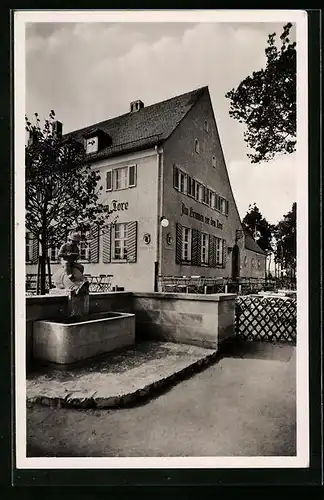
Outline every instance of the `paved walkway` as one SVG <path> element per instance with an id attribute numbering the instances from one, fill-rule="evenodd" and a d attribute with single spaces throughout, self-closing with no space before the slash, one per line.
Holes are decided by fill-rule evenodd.
<path id="1" fill-rule="evenodd" d="M 188 378 L 157 397 L 134 407 L 109 410 L 90 409 L 86 410 L 52 408 L 32 404 L 27 413 L 28 456 L 68 456 L 73 457 L 140 456 L 292 456 L 296 454 L 295 361 L 295 349 L 292 345 L 249 342 L 232 344 L 223 356 L 205 369 Z"/>
<path id="2" fill-rule="evenodd" d="M 97 362 L 91 362 L 86 366 L 69 370 L 43 368 L 29 375 L 27 381 L 27 402 L 38 403 L 54 406 L 84 408 L 109 408 L 133 404 L 171 383 L 188 375 L 189 371 L 200 369 L 200 366 L 214 359 L 216 354 L 215 350 L 189 345 L 161 342 L 142 342 L 130 348 L 111 354 Z"/>

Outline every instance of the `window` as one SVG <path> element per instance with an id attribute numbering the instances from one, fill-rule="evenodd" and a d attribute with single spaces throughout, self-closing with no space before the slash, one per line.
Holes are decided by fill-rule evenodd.
<path id="1" fill-rule="evenodd" d="M 197 139 L 195 139 L 194 148 L 195 152 L 198 154 L 200 153 L 200 149 L 199 140 Z"/>
<path id="2" fill-rule="evenodd" d="M 59 248 L 57 247 L 51 247 L 48 252 L 48 256 L 50 257 L 50 261 L 53 262 L 59 261 L 58 260 L 58 252 Z"/>
<path id="3" fill-rule="evenodd" d="M 216 209 L 216 193 L 212 192 L 211 195 L 211 207 L 212 209 Z"/>
<path id="4" fill-rule="evenodd" d="M 179 171 L 179 191 L 183 193 L 187 192 L 186 191 L 186 176 L 183 172 Z"/>
<path id="5" fill-rule="evenodd" d="M 128 167 L 128 185 L 129 187 L 133 187 L 136 186 L 136 165 L 132 165 Z"/>
<path id="6" fill-rule="evenodd" d="M 30 262 L 34 259 L 32 259 L 33 255 L 32 256 L 33 250 L 33 240 L 32 233 L 28 232 L 26 233 L 25 250 L 25 256 L 26 262 Z"/>
<path id="7" fill-rule="evenodd" d="M 209 190 L 209 205 L 212 209 L 213 207 L 213 202 L 215 193 L 213 191 Z"/>
<path id="8" fill-rule="evenodd" d="M 115 188 L 116 190 L 123 189 L 127 188 L 127 179 L 128 167 L 121 167 L 123 168 L 118 168 L 114 170 L 115 178 Z"/>
<path id="9" fill-rule="evenodd" d="M 106 191 L 111 191 L 113 186 L 112 185 L 112 170 L 108 170 L 106 173 Z"/>
<path id="10" fill-rule="evenodd" d="M 252 268 L 256 267 L 255 266 L 255 260 L 253 257 L 251 261 Z"/>
<path id="11" fill-rule="evenodd" d="M 210 191 L 207 187 L 203 186 L 203 203 L 208 204 L 209 202 L 209 191 Z"/>
<path id="12" fill-rule="evenodd" d="M 187 177 L 187 194 L 190 196 L 195 197 L 196 183 L 196 182 L 192 177 L 188 176 Z"/>
<path id="13" fill-rule="evenodd" d="M 201 263 L 206 264 L 208 264 L 208 234 L 202 233 L 201 234 Z"/>
<path id="14" fill-rule="evenodd" d="M 82 240 L 80 244 L 80 260 L 83 261 L 89 261 L 90 258 L 89 245 L 86 241 Z"/>
<path id="15" fill-rule="evenodd" d="M 221 265 L 223 262 L 222 245 L 222 241 L 220 238 L 216 238 L 216 263 Z"/>
<path id="16" fill-rule="evenodd" d="M 182 231 L 182 260 L 186 261 L 190 261 L 191 259 L 191 229 L 183 226 Z"/>
<path id="17" fill-rule="evenodd" d="M 220 209 L 221 213 L 225 214 L 226 209 L 226 205 L 225 200 L 224 198 L 220 198 Z"/>
<path id="18" fill-rule="evenodd" d="M 246 255 L 244 258 L 244 267 L 247 267 L 248 263 L 248 258 Z"/>
<path id="19" fill-rule="evenodd" d="M 113 259 L 118 260 L 127 260 L 127 223 L 115 223 L 113 230 L 113 246 L 112 244 L 113 252 Z"/>
<path id="20" fill-rule="evenodd" d="M 86 139 L 86 152 L 87 154 L 92 153 L 94 153 L 98 151 L 98 137 L 96 136 L 94 137 L 93 137 Z"/>
<path id="21" fill-rule="evenodd" d="M 202 201 L 202 187 L 197 181 L 196 184 L 196 195 L 195 197 L 197 201 Z"/>
<path id="22" fill-rule="evenodd" d="M 220 209 L 220 197 L 216 194 L 215 209 L 219 211 Z"/>
<path id="23" fill-rule="evenodd" d="M 257 263 L 258 261 L 258 268 L 262 267 L 261 266 L 261 261 L 258 259 Z"/>
<path id="24" fill-rule="evenodd" d="M 209 132 L 209 124 L 207 120 L 205 120 L 204 124 L 204 128 L 206 132 Z"/>
<path id="25" fill-rule="evenodd" d="M 187 175 L 179 169 L 176 167 L 174 167 L 174 187 L 179 191 L 183 193 L 186 193 L 186 187 Z"/>
<path id="26" fill-rule="evenodd" d="M 216 168 L 216 156 L 214 155 L 212 155 L 212 167 Z"/>
<path id="27" fill-rule="evenodd" d="M 135 187 L 137 182 L 137 178 L 136 165 L 129 165 L 131 166 L 126 166 L 118 168 L 111 170 L 111 169 L 106 172 L 106 191 L 118 190 L 125 189 L 131 187 Z"/>

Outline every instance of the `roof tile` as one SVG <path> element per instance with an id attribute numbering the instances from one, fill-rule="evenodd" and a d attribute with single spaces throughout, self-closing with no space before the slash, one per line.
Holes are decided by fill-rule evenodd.
<path id="1" fill-rule="evenodd" d="M 91 155 L 91 160 L 95 160 L 115 156 L 136 150 L 152 147 L 161 143 L 169 137 L 184 117 L 206 90 L 207 92 L 208 87 L 203 87 L 192 91 L 166 100 L 114 118 L 100 122 L 65 135 L 66 140 L 72 138 L 77 141 L 82 142 L 85 135 L 92 129 L 100 129 L 107 133 L 111 137 L 112 141 L 111 145 Z"/>

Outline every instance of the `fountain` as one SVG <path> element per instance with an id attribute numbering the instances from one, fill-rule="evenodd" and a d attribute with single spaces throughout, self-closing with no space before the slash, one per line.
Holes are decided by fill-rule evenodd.
<path id="1" fill-rule="evenodd" d="M 68 304 L 68 316 L 61 319 L 50 319 L 36 321 L 34 325 L 33 338 L 33 352 L 34 358 L 40 361 L 65 366 L 91 358 L 131 345 L 135 344 L 135 315 L 130 313 L 111 312 L 89 313 L 89 283 L 83 274 L 83 266 L 75 261 L 70 262 L 70 274 L 67 272 L 65 260 L 53 277 L 55 288 L 50 290 L 50 294 L 67 296 Z"/>

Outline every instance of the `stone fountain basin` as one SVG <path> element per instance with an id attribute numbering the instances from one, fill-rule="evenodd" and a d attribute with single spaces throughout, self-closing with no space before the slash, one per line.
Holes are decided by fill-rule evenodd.
<path id="1" fill-rule="evenodd" d="M 34 323 L 33 340 L 33 354 L 34 358 L 44 362 L 49 362 L 61 365 L 66 365 L 90 358 L 98 356 L 120 348 L 135 344 L 135 315 L 130 313 L 110 312 L 105 313 L 95 313 L 80 317 L 75 317 L 65 318 L 61 320 L 56 319 L 50 320 L 39 320 Z"/>

